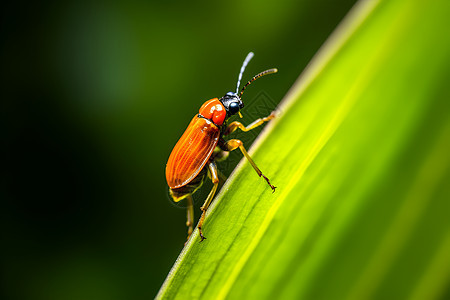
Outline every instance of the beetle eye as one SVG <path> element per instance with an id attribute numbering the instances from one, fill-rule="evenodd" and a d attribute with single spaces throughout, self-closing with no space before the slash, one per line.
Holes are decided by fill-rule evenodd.
<path id="1" fill-rule="evenodd" d="M 239 104 L 236 102 L 231 102 L 229 105 L 229 111 L 231 115 L 237 114 L 236 113 L 239 111 L 240 107 L 239 109 Z"/>

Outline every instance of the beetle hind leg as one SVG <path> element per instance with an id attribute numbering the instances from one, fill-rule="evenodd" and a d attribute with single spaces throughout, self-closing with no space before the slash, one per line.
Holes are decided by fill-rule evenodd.
<path id="1" fill-rule="evenodd" d="M 202 228 L 206 214 L 206 212 L 209 206 L 213 199 L 219 184 L 219 177 L 217 169 L 217 166 L 214 161 L 213 161 L 208 164 L 208 169 L 210 173 L 209 172 L 213 185 L 213 187 L 210 192 L 202 207 L 201 206 L 202 214 L 200 220 L 197 226 L 199 230 L 199 234 L 202 242 L 202 241 L 207 238 L 203 235 Z"/>
<path id="2" fill-rule="evenodd" d="M 193 231 L 194 214 L 194 210 L 193 203 L 192 195 L 188 195 L 186 198 L 187 202 L 187 218 L 186 225 L 188 228 L 188 234 L 187 239 L 188 241 Z"/>

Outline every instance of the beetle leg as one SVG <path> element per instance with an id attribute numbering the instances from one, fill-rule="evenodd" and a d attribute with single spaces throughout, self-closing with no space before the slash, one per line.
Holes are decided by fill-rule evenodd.
<path id="1" fill-rule="evenodd" d="M 218 186 L 219 182 L 219 178 L 217 170 L 217 166 L 215 162 L 213 161 L 208 164 L 208 167 L 213 185 L 213 187 L 210 192 L 202 207 L 201 206 L 202 214 L 200 220 L 197 226 L 198 227 L 201 240 L 202 241 L 207 238 L 203 235 L 202 231 L 202 227 L 205 218 L 206 212 L 214 196 Z"/>
<path id="2" fill-rule="evenodd" d="M 238 128 L 245 132 L 249 131 L 253 129 L 274 118 L 275 116 L 275 111 L 273 111 L 270 115 L 264 118 L 260 118 L 256 120 L 252 123 L 246 127 L 241 123 L 237 121 L 230 123 L 227 127 L 224 132 L 224 136 L 230 134 L 236 130 Z"/>
<path id="3" fill-rule="evenodd" d="M 214 162 L 219 162 L 223 161 L 227 159 L 229 155 L 229 152 L 227 151 L 222 150 L 219 146 L 217 146 L 214 151 L 212 157 L 211 155 L 211 160 L 216 161 Z M 217 173 L 222 184 L 223 183 L 225 182 L 227 178 L 220 170 L 216 169 Z M 210 176 L 209 176 L 210 178 L 212 177 Z"/>
<path id="4" fill-rule="evenodd" d="M 193 227 L 194 211 L 192 195 L 188 195 L 186 198 L 187 202 L 187 220 L 186 224 L 188 227 L 188 235 L 187 239 L 188 241 L 193 231 Z"/>
<path id="5" fill-rule="evenodd" d="M 271 188 L 273 193 L 275 191 L 276 187 L 271 184 L 268 178 L 264 175 L 262 173 L 255 163 L 249 155 L 243 145 L 242 141 L 241 141 L 237 139 L 232 139 L 230 140 L 225 142 L 222 146 L 224 150 L 228 151 L 232 151 L 238 148 L 240 149 L 243 154 L 247 159 L 260 177 L 263 177 Z"/>

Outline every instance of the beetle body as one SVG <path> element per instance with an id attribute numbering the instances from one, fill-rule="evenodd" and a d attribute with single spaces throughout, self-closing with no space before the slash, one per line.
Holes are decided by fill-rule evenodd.
<path id="1" fill-rule="evenodd" d="M 201 115 L 201 108 L 200 113 L 194 117 L 184 133 L 173 149 L 166 166 L 166 178 L 174 200 L 177 202 L 186 197 L 187 193 L 180 194 L 184 187 L 193 181 L 199 174 L 202 175 L 202 171 L 205 167 L 218 143 L 220 135 L 220 128 L 211 120 Z M 219 101 L 216 98 L 209 101 Z M 181 195 L 175 198 L 174 195 Z"/>
<path id="2" fill-rule="evenodd" d="M 274 192 L 275 188 L 262 173 L 247 153 L 241 141 L 234 139 L 225 142 L 224 137 L 238 128 L 244 131 L 248 131 L 273 118 L 273 113 L 268 117 L 257 120 L 246 128 L 240 122 L 234 122 L 227 124 L 228 119 L 240 111 L 244 106 L 241 97 L 244 90 L 250 83 L 264 75 L 277 72 L 276 68 L 267 70 L 253 77 L 244 87 L 239 94 L 237 93 L 242 75 L 246 65 L 254 54 L 250 52 L 241 68 L 236 93 L 228 92 L 220 99 L 214 98 L 205 102 L 201 107 L 198 114 L 194 116 L 184 133 L 173 149 L 166 165 L 166 178 L 171 196 L 175 202 L 186 198 L 188 202 L 187 222 L 188 230 L 188 239 L 193 230 L 193 211 L 192 194 L 200 188 L 208 174 L 213 183 L 213 187 L 204 204 L 201 208 L 203 212 L 198 227 L 202 242 L 205 238 L 202 232 L 202 226 L 207 209 L 213 198 L 219 184 L 218 171 L 215 163 L 219 157 L 225 156 L 227 152 L 239 148 L 244 155 L 249 161 L 259 176 L 264 178 Z"/>

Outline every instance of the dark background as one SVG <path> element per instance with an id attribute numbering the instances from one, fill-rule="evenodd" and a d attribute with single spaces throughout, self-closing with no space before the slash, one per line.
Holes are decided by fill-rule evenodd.
<path id="1" fill-rule="evenodd" d="M 183 1 L 161 2 L 130 1 L 124 2 L 14 2 L 2 8 L 1 72 L 2 90 L 3 159 L 1 189 L 1 267 L 4 299 L 150 299 L 154 297 L 183 246 L 186 237 L 185 210 L 170 202 L 164 172 L 165 164 L 173 146 L 203 102 L 235 89 L 239 69 L 247 53 L 252 50 L 255 54 L 244 75 L 244 82 L 263 69 L 278 67 L 279 73 L 260 80 L 246 91 L 243 123 L 247 124 L 271 111 L 282 98 L 319 48 L 356 1 L 230 1 L 218 3 Z M 227 175 L 242 156 L 234 152 L 221 168 Z M 196 197 L 196 215 L 208 189 L 208 185 Z M 243 139 L 248 143 L 254 138 L 256 131 Z"/>

